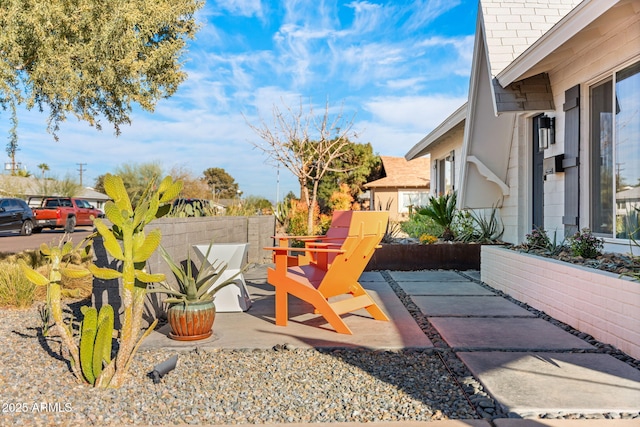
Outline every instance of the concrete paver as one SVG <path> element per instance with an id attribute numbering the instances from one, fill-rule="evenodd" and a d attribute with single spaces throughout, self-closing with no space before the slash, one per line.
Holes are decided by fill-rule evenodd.
<path id="1" fill-rule="evenodd" d="M 369 282 L 374 281 L 385 282 L 385 280 L 381 273 L 376 271 L 371 271 L 367 272 L 363 272 L 359 279 L 359 282 Z"/>
<path id="2" fill-rule="evenodd" d="M 592 345 L 540 318 L 484 318 L 480 317 L 468 318 L 444 317 L 429 317 L 430 321 L 447 343 L 453 348 L 476 349 L 502 349 L 506 350 L 515 349 L 560 350 L 585 349 L 593 349 Z"/>
<path id="3" fill-rule="evenodd" d="M 497 419 L 492 421 L 496 427 L 636 427 L 640 426 L 640 420 L 634 419 L 535 419 Z"/>
<path id="4" fill-rule="evenodd" d="M 495 295 L 495 293 L 475 283 L 467 281 L 431 281 L 427 282 L 413 281 L 398 281 L 397 284 L 409 295 L 470 295 L 482 296 L 485 295 Z"/>
<path id="5" fill-rule="evenodd" d="M 287 328 L 275 325 L 274 298 L 275 294 L 273 286 L 261 283 L 250 275 L 244 275 L 253 301 L 252 307 L 247 312 L 218 313 L 215 319 L 212 337 L 194 342 L 180 342 L 168 338 L 170 326 L 166 325 L 151 334 L 142 344 L 141 349 L 164 348 L 173 348 L 185 351 L 196 347 L 205 348 L 225 348 L 232 349 L 251 348 L 268 349 L 280 344 L 288 344 L 294 347 L 363 347 L 377 349 L 429 348 L 434 347 L 386 282 L 363 282 L 361 283 L 392 321 L 387 322 L 374 320 L 364 309 L 342 317 L 354 333 L 353 335 L 337 334 L 322 316 L 314 314 L 312 306 L 294 297 L 289 296 L 289 320 Z"/>
<path id="6" fill-rule="evenodd" d="M 412 296 L 411 298 L 424 314 L 428 316 L 510 316 L 535 317 L 535 315 L 527 310 L 501 297 L 495 296 L 469 296 L 460 295 L 456 296 Z"/>
<path id="7" fill-rule="evenodd" d="M 640 371 L 639 371 L 607 354 L 559 353 L 461 352 L 457 354 L 476 377 L 486 386 L 505 409 L 520 414 L 555 413 L 586 413 L 627 412 L 639 411 L 640 406 Z"/>
<path id="8" fill-rule="evenodd" d="M 390 276 L 397 282 L 401 281 L 405 282 L 416 281 L 423 282 L 436 281 L 440 282 L 445 281 L 453 282 L 458 281 L 464 282 L 469 280 L 454 271 L 442 270 L 422 270 L 420 271 L 389 271 Z"/>

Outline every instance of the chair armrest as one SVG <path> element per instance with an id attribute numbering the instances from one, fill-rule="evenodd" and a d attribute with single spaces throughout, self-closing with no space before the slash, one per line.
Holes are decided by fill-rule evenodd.
<path id="1" fill-rule="evenodd" d="M 275 235 L 277 236 L 272 236 L 273 239 L 284 240 L 310 240 L 322 238 L 324 236 L 306 235 L 300 235 L 296 236 L 288 235 L 281 235 L 283 236 Z"/>
<path id="2" fill-rule="evenodd" d="M 270 250 L 276 252 L 291 252 L 289 251 L 298 252 L 304 252 L 327 253 L 335 253 L 339 254 L 341 253 L 345 253 L 346 251 L 342 249 L 318 248 L 306 248 L 284 247 L 264 247 L 263 250 Z"/>

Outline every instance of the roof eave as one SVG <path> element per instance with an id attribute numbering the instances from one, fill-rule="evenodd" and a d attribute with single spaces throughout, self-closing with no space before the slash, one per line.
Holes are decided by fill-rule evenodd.
<path id="1" fill-rule="evenodd" d="M 430 133 L 421 140 L 404 155 L 407 160 L 411 160 L 425 155 L 429 153 L 430 146 L 444 136 L 454 128 L 465 120 L 467 112 L 467 104 L 466 102 L 455 111 Z"/>

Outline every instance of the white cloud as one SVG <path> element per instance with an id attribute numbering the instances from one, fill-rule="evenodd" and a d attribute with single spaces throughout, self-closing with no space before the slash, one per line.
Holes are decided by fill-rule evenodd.
<path id="1" fill-rule="evenodd" d="M 454 111 L 466 102 L 466 98 L 458 97 L 442 96 L 387 97 L 372 98 L 363 107 L 373 115 L 373 119 L 382 123 L 390 124 L 395 126 L 399 125 L 408 126 L 412 129 L 419 130 L 424 130 L 425 135 L 439 124 Z"/>
<path id="2" fill-rule="evenodd" d="M 409 17 L 405 25 L 405 29 L 408 31 L 412 31 L 422 27 L 426 27 L 430 23 L 446 12 L 461 4 L 459 0 L 416 0 L 410 5 Z"/>
<path id="3" fill-rule="evenodd" d="M 221 9 L 229 12 L 234 15 L 249 17 L 254 16 L 259 17 L 263 17 L 263 10 L 262 5 L 260 0 L 218 0 L 214 3 Z"/>

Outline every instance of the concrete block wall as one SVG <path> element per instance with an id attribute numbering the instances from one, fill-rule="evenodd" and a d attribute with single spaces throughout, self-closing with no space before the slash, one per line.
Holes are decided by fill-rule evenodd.
<path id="1" fill-rule="evenodd" d="M 493 246 L 483 245 L 481 251 L 481 280 L 485 283 L 583 332 L 590 334 L 599 341 L 610 344 L 637 359 L 640 358 L 640 283 L 607 272 Z"/>

